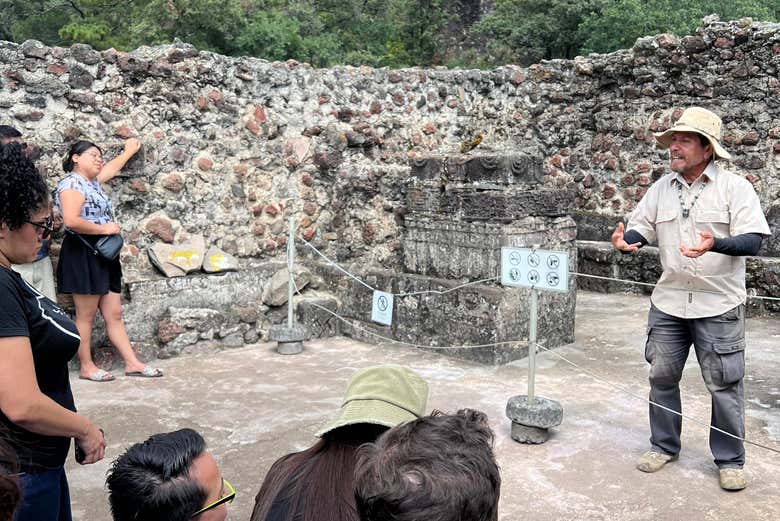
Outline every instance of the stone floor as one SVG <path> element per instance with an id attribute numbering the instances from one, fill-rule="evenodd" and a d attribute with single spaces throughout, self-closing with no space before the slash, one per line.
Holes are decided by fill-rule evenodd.
<path id="1" fill-rule="evenodd" d="M 502 367 L 486 367 L 404 347 L 367 345 L 343 338 L 308 343 L 304 355 L 280 356 L 266 343 L 212 354 L 187 356 L 159 362 L 167 376 L 156 381 L 121 377 L 106 385 L 72 379 L 77 406 L 106 430 L 108 445 L 106 460 L 85 468 L 68 461 L 74 516 L 77 521 L 110 520 L 104 482 L 109 463 L 127 446 L 157 432 L 192 426 L 205 436 L 225 475 L 238 491 L 229 520 L 247 520 L 264 473 L 277 457 L 312 444 L 315 430 L 337 408 L 348 378 L 356 369 L 380 363 L 406 364 L 427 377 L 431 388 L 429 407 L 449 412 L 466 406 L 487 411 L 497 435 L 496 449 L 503 481 L 499 519 L 506 521 L 535 520 L 780 520 L 780 454 L 747 445 L 749 488 L 737 494 L 720 491 L 707 443 L 707 428 L 685 420 L 681 459 L 654 476 L 635 471 L 633 461 L 648 446 L 647 409 L 646 404 L 588 376 L 586 369 L 639 395 L 647 394 L 646 365 L 643 358 L 644 325 L 648 302 L 647 297 L 580 292 L 577 303 L 576 342 L 556 351 L 583 368 L 576 369 L 547 352 L 538 356 L 536 393 L 562 402 L 565 420 L 544 446 L 526 446 L 512 442 L 504 409 L 509 396 L 526 393 L 527 368 L 525 359 Z M 748 439 L 780 449 L 780 321 L 776 318 L 749 319 L 746 386 Z M 684 412 L 698 419 L 709 419 L 709 400 L 693 355 L 686 367 L 682 388 Z"/>

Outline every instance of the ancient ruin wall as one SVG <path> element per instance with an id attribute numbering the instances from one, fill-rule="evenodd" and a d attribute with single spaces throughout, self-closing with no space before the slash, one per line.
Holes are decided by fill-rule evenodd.
<path id="1" fill-rule="evenodd" d="M 146 256 L 146 247 L 157 240 L 169 242 L 195 232 L 248 264 L 281 256 L 286 242 L 285 216 L 294 215 L 303 236 L 345 264 L 399 269 L 402 265 L 399 239 L 405 217 L 404 188 L 410 158 L 459 152 L 462 144 L 481 134 L 482 141 L 472 153 L 512 152 L 543 157 L 546 185 L 577 188 L 575 208 L 581 239 L 606 239 L 606 227 L 633 208 L 652 182 L 667 170 L 668 153 L 654 148 L 652 132 L 665 129 L 684 106 L 695 104 L 711 108 L 724 116 L 726 146 L 734 153 L 733 167 L 753 183 L 776 231 L 780 218 L 780 80 L 780 25 L 744 22 L 708 22 L 695 35 L 679 38 L 668 35 L 639 39 L 633 49 L 567 61 L 555 60 L 524 68 L 509 66 L 487 71 L 435 69 L 390 70 L 351 66 L 320 70 L 294 61 L 272 63 L 254 58 L 230 58 L 197 50 L 183 43 L 128 52 L 96 51 L 80 44 L 68 48 L 46 47 L 32 40 L 20 45 L 0 42 L 0 122 L 16 125 L 41 147 L 40 163 L 54 183 L 62 175 L 59 160 L 69 142 L 81 136 L 105 145 L 107 157 L 118 151 L 123 138 L 138 136 L 145 148 L 109 186 L 128 245 L 122 255 L 128 281 L 157 277 Z M 770 255 L 780 254 L 778 231 L 764 249 Z"/>

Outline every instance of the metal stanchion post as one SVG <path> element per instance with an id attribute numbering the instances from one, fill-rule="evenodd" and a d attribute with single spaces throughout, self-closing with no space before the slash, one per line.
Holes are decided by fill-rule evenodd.
<path id="1" fill-rule="evenodd" d="M 537 331 L 538 305 L 538 291 L 532 287 L 531 292 L 529 327 L 529 331 L 528 336 L 529 340 L 528 351 L 528 383 L 527 400 L 529 404 L 534 404 L 535 370 L 535 359 L 536 353 Z"/>
<path id="2" fill-rule="evenodd" d="M 300 354 L 303 350 L 303 341 L 306 336 L 306 330 L 302 325 L 294 323 L 294 306 L 293 299 L 295 287 L 294 280 L 295 232 L 294 216 L 290 216 L 289 221 L 289 231 L 287 249 L 287 263 L 289 280 L 288 283 L 288 310 L 287 323 L 275 325 L 270 328 L 269 334 L 270 340 L 277 340 L 277 352 L 284 355 Z"/>

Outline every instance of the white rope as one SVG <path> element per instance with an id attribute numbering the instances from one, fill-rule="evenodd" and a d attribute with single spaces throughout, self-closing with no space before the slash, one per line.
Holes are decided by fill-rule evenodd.
<path id="1" fill-rule="evenodd" d="M 467 282 L 463 284 L 444 290 L 426 290 L 413 292 L 399 293 L 390 293 L 395 297 L 404 298 L 402 297 L 430 294 L 443 295 L 469 286 L 498 280 L 501 278 L 496 276 L 479 280 Z M 333 261 L 309 242 L 299 237 L 299 240 L 327 262 L 329 265 L 334 267 L 352 279 L 356 281 L 371 291 L 383 291 L 373 287 Z"/>
<path id="2" fill-rule="evenodd" d="M 538 342 L 537 346 L 547 352 L 552 354 L 578 370 L 583 372 L 595 380 L 605 384 L 618 391 L 650 404 L 685 419 L 723 434 L 732 438 L 740 440 L 745 443 L 759 447 L 775 453 L 780 454 L 780 450 L 755 442 L 728 432 L 714 426 L 706 422 L 702 421 L 660 404 L 611 382 L 582 367 L 578 364 L 568 359 L 559 353 L 546 347 Z"/>
<path id="3" fill-rule="evenodd" d="M 307 304 L 327 313 L 356 330 L 363 332 L 390 343 L 431 350 L 449 350 L 460 349 L 464 350 L 482 348 L 522 343 L 527 345 L 527 339 L 503 341 L 492 343 L 472 345 L 446 346 L 435 346 L 411 343 L 398 340 L 384 336 L 364 327 L 358 325 L 339 315 L 326 307 L 307 300 Z M 303 296 L 293 278 L 294 289 L 299 296 Z"/>
<path id="4" fill-rule="evenodd" d="M 579 273 L 574 271 L 570 271 L 569 274 L 582 277 L 636 285 L 650 287 L 656 287 L 657 284 L 627 280 L 610 277 L 587 274 Z M 663 286 L 666 289 L 696 293 L 705 293 L 723 295 L 730 295 L 730 294 L 713 290 L 683 288 Z M 747 295 L 747 298 L 752 299 L 774 301 L 780 301 L 780 298 L 774 297 L 754 295 Z"/>

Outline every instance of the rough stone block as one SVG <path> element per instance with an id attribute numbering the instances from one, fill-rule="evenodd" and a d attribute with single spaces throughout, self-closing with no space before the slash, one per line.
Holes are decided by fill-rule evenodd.
<path id="1" fill-rule="evenodd" d="M 510 225 L 482 222 L 467 223 L 441 217 L 431 218 L 419 218 L 411 216 L 406 218 L 406 233 L 403 239 L 403 248 L 404 267 L 407 272 L 449 279 L 483 279 L 497 276 L 500 272 L 500 249 L 505 246 L 528 247 L 538 244 L 547 249 L 569 251 L 569 266 L 576 266 L 576 249 L 574 245 L 576 227 L 572 219 L 567 217 L 554 218 L 528 217 L 514 222 Z"/>
<path id="2" fill-rule="evenodd" d="M 546 442 L 549 438 L 549 429 L 539 428 L 530 426 L 526 426 L 518 423 L 512 422 L 511 425 L 510 435 L 512 439 L 520 443 L 527 444 L 541 444 Z"/>
<path id="3" fill-rule="evenodd" d="M 359 325 L 360 329 L 342 325 L 343 331 L 353 338 L 372 343 L 385 342 L 375 335 L 392 338 L 411 344 L 436 346 L 435 352 L 445 355 L 490 364 L 502 364 L 526 356 L 530 299 L 530 290 L 519 288 L 505 288 L 495 284 L 478 284 L 442 294 L 419 294 L 396 298 L 393 326 L 384 326 L 371 322 L 372 292 L 343 283 L 343 275 L 331 266 L 318 264 L 312 266 L 313 271 L 322 276 L 325 288 L 336 296 L 342 304 L 338 314 Z M 553 348 L 573 341 L 575 294 L 571 283 L 572 292 L 564 293 L 543 292 L 539 298 L 539 341 L 548 347 Z M 367 270 L 356 274 L 371 286 L 395 293 L 414 293 L 427 290 L 446 291 L 462 284 L 458 281 L 379 270 Z M 443 346 L 467 346 L 500 343 L 498 346 L 437 349 Z"/>
<path id="4" fill-rule="evenodd" d="M 544 182 L 544 174 L 542 158 L 525 155 L 459 155 L 422 158 L 411 160 L 411 178 L 422 180 L 445 180 L 449 182 L 472 183 L 495 183 L 503 185 L 538 185 Z"/>
<path id="5" fill-rule="evenodd" d="M 288 297 L 289 273 L 287 268 L 283 268 L 275 273 L 264 289 L 262 299 L 263 303 L 272 306 L 280 306 L 287 303 Z M 295 265 L 293 269 L 295 286 L 299 290 L 303 290 L 312 280 L 311 274 L 307 269 Z"/>
<path id="6" fill-rule="evenodd" d="M 525 426 L 547 429 L 560 425 L 563 418 L 563 408 L 557 401 L 539 396 L 535 396 L 532 403 L 528 400 L 528 395 L 517 395 L 508 400 L 506 408 L 506 415 L 514 423 L 518 423 Z"/>

